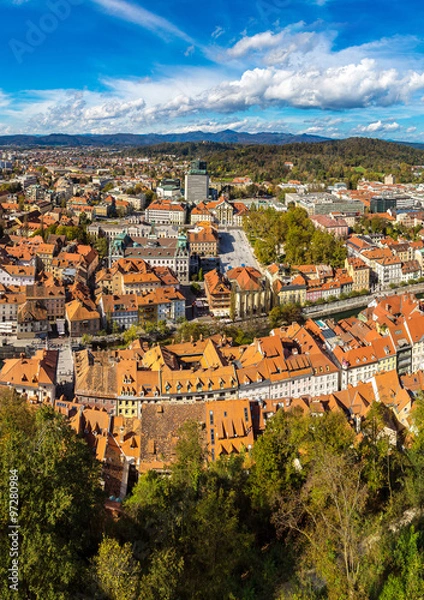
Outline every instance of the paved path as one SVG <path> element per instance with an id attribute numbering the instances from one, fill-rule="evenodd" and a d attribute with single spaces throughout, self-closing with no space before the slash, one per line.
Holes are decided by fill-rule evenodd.
<path id="1" fill-rule="evenodd" d="M 241 229 L 231 229 L 227 231 L 225 230 L 220 230 L 220 250 L 219 254 L 221 262 L 221 269 L 225 272 L 230 267 L 234 268 L 242 266 L 242 265 L 254 267 L 260 270 L 260 266 L 253 253 L 253 251 L 248 241 L 244 231 Z"/>

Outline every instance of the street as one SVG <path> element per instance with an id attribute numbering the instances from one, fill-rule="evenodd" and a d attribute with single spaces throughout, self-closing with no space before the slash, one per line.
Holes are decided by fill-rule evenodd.
<path id="1" fill-rule="evenodd" d="M 49 348 L 59 350 L 58 364 L 57 369 L 57 376 L 58 392 L 65 395 L 69 399 L 73 399 L 73 358 L 70 340 L 59 339 L 61 340 L 55 340 L 49 341 Z"/>

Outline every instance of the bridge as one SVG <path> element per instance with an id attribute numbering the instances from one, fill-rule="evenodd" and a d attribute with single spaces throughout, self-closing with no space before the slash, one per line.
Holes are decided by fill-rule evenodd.
<path id="1" fill-rule="evenodd" d="M 424 282 L 401 287 L 403 286 L 392 289 L 383 290 L 370 294 L 332 302 L 327 304 L 304 307 L 303 309 L 303 313 L 305 317 L 314 319 L 324 317 L 330 316 L 334 314 L 351 310 L 358 308 L 359 309 L 368 305 L 373 299 L 398 294 L 412 293 L 415 294 L 424 293 Z"/>

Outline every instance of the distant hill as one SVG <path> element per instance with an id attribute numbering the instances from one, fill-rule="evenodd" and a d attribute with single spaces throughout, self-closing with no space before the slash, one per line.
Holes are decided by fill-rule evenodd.
<path id="1" fill-rule="evenodd" d="M 146 147 L 133 148 L 131 153 L 138 156 L 158 156 L 169 154 L 186 159 L 199 158 L 207 161 L 209 170 L 214 177 L 227 178 L 242 174 L 247 175 L 254 181 L 280 181 L 284 178 L 310 182 L 319 181 L 326 183 L 337 181 L 345 181 L 350 187 L 355 188 L 359 179 L 365 177 L 374 180 L 381 180 L 384 174 L 392 173 L 398 182 L 406 182 L 411 180 L 411 165 L 424 165 L 424 150 L 404 143 L 398 143 L 371 138 L 356 137 L 339 140 L 289 143 L 276 145 L 264 144 L 252 144 L 248 145 L 207 142 L 163 143 Z M 295 165 L 290 172 L 286 162 L 291 162 Z"/>
<path id="2" fill-rule="evenodd" d="M 328 138 L 304 134 L 298 135 L 287 133 L 268 132 L 256 133 L 238 132 L 230 130 L 226 130 L 216 133 L 207 133 L 200 131 L 184 133 L 154 134 L 127 134 L 123 133 L 98 135 L 94 134 L 79 135 L 53 134 L 43 136 L 19 135 L 0 136 L 0 146 L 28 147 L 35 146 L 64 146 L 68 147 L 89 146 L 103 147 L 142 146 L 156 145 L 164 143 L 209 142 L 232 144 L 265 144 L 280 145 L 299 142 L 307 142 L 312 143 L 326 141 Z"/>

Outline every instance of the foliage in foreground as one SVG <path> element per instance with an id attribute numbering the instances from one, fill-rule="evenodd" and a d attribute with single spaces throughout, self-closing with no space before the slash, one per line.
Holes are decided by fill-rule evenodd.
<path id="1" fill-rule="evenodd" d="M 373 406 L 364 424 L 363 435 L 359 439 L 342 414 L 330 413 L 319 418 L 280 410 L 269 422 L 251 455 L 225 456 L 206 466 L 202 427 L 189 420 L 180 432 L 176 460 L 168 477 L 151 472 L 141 476 L 118 521 L 107 520 L 100 509 L 99 469 L 83 441 L 70 428 L 64 419 L 47 408 L 35 412 L 16 397 L 5 393 L 0 401 L 1 529 L 1 598 L 23 598 L 33 600 L 192 600 L 238 599 L 419 600 L 424 596 L 424 541 L 421 509 L 424 498 L 424 408 L 420 400 L 414 413 L 418 433 L 407 451 L 402 434 L 394 446 L 384 434 L 392 415 L 382 404 Z M 20 515 L 20 582 L 18 595 L 8 589 L 8 486 L 11 467 L 19 471 Z"/>

